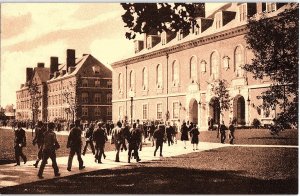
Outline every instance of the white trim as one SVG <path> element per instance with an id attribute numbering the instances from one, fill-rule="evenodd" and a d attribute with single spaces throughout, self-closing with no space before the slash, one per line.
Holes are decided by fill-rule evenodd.
<path id="1" fill-rule="evenodd" d="M 185 96 L 188 94 L 186 93 L 173 93 L 175 94 L 161 95 L 151 96 L 135 97 L 134 101 L 135 100 L 143 100 L 152 99 L 161 98 L 172 97 L 181 96 Z M 126 98 L 128 99 L 116 99 L 112 100 L 112 103 L 121 102 L 131 101 L 130 100 L 130 98 Z"/>
<path id="2" fill-rule="evenodd" d="M 175 120 L 181 119 L 180 118 L 180 109 L 181 111 L 180 106 L 180 101 L 178 100 L 174 100 L 176 101 L 172 101 L 172 111 L 171 109 L 172 113 L 172 119 L 170 116 L 170 119 Z M 178 103 L 178 108 L 179 106 L 178 111 L 179 109 L 178 114 L 178 118 L 174 118 L 174 103 Z"/>

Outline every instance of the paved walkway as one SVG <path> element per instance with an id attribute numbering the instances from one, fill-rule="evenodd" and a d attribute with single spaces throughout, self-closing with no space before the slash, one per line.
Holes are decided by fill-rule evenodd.
<path id="1" fill-rule="evenodd" d="M 127 160 L 128 154 L 127 156 L 128 151 L 124 151 L 120 153 L 120 162 L 114 162 L 116 152 L 114 151 L 105 152 L 107 158 L 102 160 L 103 164 L 98 164 L 94 162 L 94 156 L 91 154 L 87 154 L 84 156 L 82 156 L 86 168 L 82 170 L 78 170 L 78 163 L 76 155 L 73 160 L 73 166 L 71 172 L 67 171 L 67 163 L 68 157 L 61 157 L 57 158 L 57 162 L 60 170 L 61 176 L 62 177 L 83 173 L 104 169 L 108 169 L 128 165 Z M 36 161 L 29 161 L 25 164 L 21 164 L 21 166 L 14 166 L 15 164 L 10 164 L 0 165 L 0 188 L 34 182 L 41 180 L 37 177 L 38 169 L 33 166 Z M 178 141 L 178 143 L 171 146 L 164 144 L 163 153 L 163 157 L 170 157 L 177 156 L 194 152 L 191 145 L 189 141 L 187 149 L 184 149 L 184 145 L 182 141 Z M 204 151 L 217 148 L 237 146 L 246 147 L 275 147 L 294 148 L 298 148 L 298 146 L 294 146 L 266 145 L 235 145 L 215 143 L 199 142 L 199 151 Z M 160 159 L 160 156 L 153 157 L 154 147 L 143 147 L 143 150 L 138 152 L 143 162 Z M 51 165 L 51 159 L 48 160 L 49 164 L 45 168 L 43 176 L 44 176 L 44 180 L 56 178 L 54 175 L 53 169 Z M 131 164 L 137 164 L 133 158 Z M 156 153 L 159 155 L 159 152 Z"/>

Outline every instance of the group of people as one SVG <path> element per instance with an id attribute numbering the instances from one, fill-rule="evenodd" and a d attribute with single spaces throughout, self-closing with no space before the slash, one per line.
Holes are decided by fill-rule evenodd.
<path id="1" fill-rule="evenodd" d="M 111 135 L 111 143 L 115 145 L 116 153 L 115 161 L 120 162 L 119 152 L 128 149 L 128 164 L 133 157 L 137 162 L 141 161 L 139 153 L 142 149 L 143 143 L 147 138 L 152 144 L 153 147 L 155 143 L 154 157 L 158 151 L 159 149 L 159 155 L 163 157 L 163 144 L 166 143 L 170 146 L 177 143 L 177 134 L 179 130 L 181 133 L 181 141 L 183 141 L 185 150 L 187 147 L 187 142 L 191 137 L 191 142 L 193 146 L 193 150 L 198 150 L 199 136 L 200 133 L 196 124 L 183 122 L 180 128 L 174 124 L 172 126 L 170 122 L 165 124 L 152 122 L 147 124 L 140 124 L 138 120 L 130 126 L 126 121 L 122 123 L 123 122 L 118 121 L 115 127 L 109 126 L 100 121 L 87 124 L 82 128 L 80 120 L 76 120 L 75 123 L 70 126 L 70 131 L 66 145 L 70 150 L 68 159 L 67 170 L 71 172 L 73 159 L 76 153 L 79 164 L 79 171 L 85 168 L 81 155 L 85 155 L 89 145 L 95 158 L 95 163 L 102 163 L 102 158 L 107 158 L 104 151 L 105 147 L 105 144 L 108 140 L 108 135 Z M 43 172 L 49 158 L 52 160 L 52 168 L 53 166 L 55 176 L 60 176 L 59 169 L 56 160 L 56 150 L 60 148 L 60 144 L 58 142 L 54 131 L 55 127 L 55 123 L 44 123 L 39 121 L 35 128 L 35 136 L 32 143 L 38 147 L 37 160 L 33 165 L 37 168 L 40 161 L 42 161 L 38 172 L 38 178 L 43 178 Z M 18 122 L 15 132 L 15 150 L 16 166 L 20 165 L 20 156 L 23 160 L 25 165 L 27 158 L 21 149 L 26 146 L 26 136 L 25 132 L 22 128 L 22 124 Z M 219 128 L 221 135 L 221 143 L 224 143 L 226 136 L 227 127 L 225 126 L 223 121 Z M 230 133 L 230 143 L 233 144 L 234 134 L 234 127 L 232 122 L 229 127 Z M 83 148 L 82 135 L 85 137 L 85 143 Z"/>

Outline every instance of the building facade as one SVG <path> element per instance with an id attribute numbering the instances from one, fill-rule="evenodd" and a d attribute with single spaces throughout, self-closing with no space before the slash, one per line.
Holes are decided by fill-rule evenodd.
<path id="1" fill-rule="evenodd" d="M 43 68 L 48 70 L 46 76 L 42 77 L 43 81 L 43 86 L 39 85 L 41 96 L 41 108 L 39 108 L 40 114 L 37 120 L 48 121 L 71 121 L 75 119 L 89 120 L 111 120 L 112 108 L 111 102 L 112 98 L 112 71 L 109 69 L 90 54 L 85 54 L 79 58 L 75 58 L 75 50 L 68 49 L 66 53 L 66 63 L 60 65 L 57 57 L 50 57 L 50 68 Z M 36 72 L 27 67 L 27 74 L 26 85 L 22 85 L 20 90 L 17 91 L 17 120 L 31 120 L 31 97 L 28 89 L 30 82 L 37 81 L 34 73 Z M 22 115 L 18 119 L 18 112 Z"/>
<path id="2" fill-rule="evenodd" d="M 236 119 L 238 124 L 250 125 L 255 117 L 263 123 L 270 123 L 276 114 L 276 108 L 264 112 L 260 108 L 261 100 L 256 98 L 270 85 L 269 79 L 255 80 L 251 74 L 244 71 L 241 66 L 250 62 L 253 57 L 252 51 L 248 49 L 244 37 L 247 32 L 246 26 L 248 17 L 265 12 L 275 15 L 283 9 L 282 4 L 274 3 L 228 3 L 207 17 L 199 17 L 196 24 L 189 34 L 185 35 L 180 31 L 175 35 L 164 32 L 153 35 L 145 35 L 144 41 L 136 41 L 135 55 L 130 58 L 113 63 L 113 121 L 126 119 L 154 120 L 179 122 L 186 121 L 197 123 L 201 130 L 208 130 L 208 119 L 213 119 L 216 124 L 221 118 L 227 125 L 232 119 Z M 229 110 L 220 115 L 218 111 L 219 101 L 212 91 L 212 85 L 219 79 L 225 79 L 228 83 L 228 90 L 232 99 Z"/>

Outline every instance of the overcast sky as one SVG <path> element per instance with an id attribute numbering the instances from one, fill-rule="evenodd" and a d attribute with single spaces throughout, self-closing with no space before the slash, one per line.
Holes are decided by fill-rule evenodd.
<path id="1" fill-rule="evenodd" d="M 16 90 L 18 90 L 21 84 L 25 82 L 26 67 L 35 67 L 38 62 L 44 62 L 47 68 L 50 63 L 50 56 L 55 56 L 59 57 L 59 62 L 63 64 L 66 60 L 65 53 L 68 48 L 76 50 L 76 57 L 80 57 L 85 53 L 91 54 L 101 62 L 107 65 L 113 62 L 134 54 L 133 42 L 126 39 L 124 35 L 126 30 L 120 16 L 125 12 L 119 3 L 55 3 L 3 3 L 1 6 L 1 82 L 0 106 L 4 107 L 8 104 L 16 104 Z M 220 6 L 221 2 L 207 6 L 206 10 L 210 11 Z"/>

